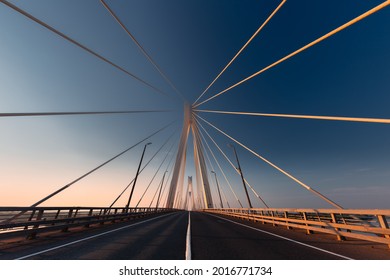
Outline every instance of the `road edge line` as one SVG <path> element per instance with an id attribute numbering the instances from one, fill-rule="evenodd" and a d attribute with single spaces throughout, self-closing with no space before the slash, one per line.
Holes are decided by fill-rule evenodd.
<path id="1" fill-rule="evenodd" d="M 264 233 L 283 239 L 294 243 L 314 249 L 320 251 L 339 257 L 348 260 L 355 260 L 346 256 L 335 253 L 324 249 L 320 248 L 292 239 L 276 234 L 269 232 L 253 227 L 240 223 L 234 221 L 215 215 L 209 213 L 205 213 L 211 216 L 225 220 L 238 225 L 258 231 Z"/>
<path id="2" fill-rule="evenodd" d="M 133 224 L 125 226 L 105 232 L 77 240 L 61 245 L 57 246 L 47 249 L 34 253 L 17 258 L 13 259 L 16 260 L 22 260 L 48 252 L 56 250 L 65 247 L 85 241 L 98 237 L 111 233 L 135 226 L 144 223 L 157 219 L 165 217 L 173 214 L 177 212 L 172 212 L 174 213 L 169 213 L 165 215 L 156 217 L 146 220 Z"/>

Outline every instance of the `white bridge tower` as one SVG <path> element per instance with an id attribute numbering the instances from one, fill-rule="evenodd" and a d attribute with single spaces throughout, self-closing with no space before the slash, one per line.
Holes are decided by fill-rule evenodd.
<path id="1" fill-rule="evenodd" d="M 190 104 L 185 104 L 184 111 L 184 122 L 175 163 L 167 201 L 166 208 L 173 208 L 176 196 L 178 190 L 183 190 L 184 176 L 185 176 L 187 145 L 190 131 L 192 132 L 194 149 L 194 161 L 196 173 L 197 194 L 201 204 L 197 207 L 208 208 L 212 208 L 213 204 L 205 161 L 203 151 L 203 146 L 197 124 L 193 119 L 193 112 Z"/>

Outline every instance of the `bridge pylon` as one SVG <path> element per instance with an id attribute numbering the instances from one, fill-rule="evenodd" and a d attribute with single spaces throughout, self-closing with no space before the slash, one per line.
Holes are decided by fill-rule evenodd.
<path id="1" fill-rule="evenodd" d="M 176 196 L 179 190 L 183 190 L 184 176 L 186 167 L 187 145 L 190 132 L 192 132 L 194 149 L 194 157 L 196 174 L 197 194 L 200 199 L 203 208 L 212 208 L 213 206 L 212 198 L 206 165 L 203 152 L 203 146 L 197 125 L 195 121 L 193 121 L 193 111 L 190 104 L 184 104 L 184 116 L 183 127 L 178 148 L 178 150 L 169 189 L 168 197 L 166 207 L 169 208 L 173 208 Z"/>

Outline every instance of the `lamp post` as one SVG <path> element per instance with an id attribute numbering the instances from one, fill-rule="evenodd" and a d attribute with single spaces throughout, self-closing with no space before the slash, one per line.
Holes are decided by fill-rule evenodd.
<path id="1" fill-rule="evenodd" d="M 241 176 L 242 181 L 246 196 L 248 201 L 249 207 L 249 208 L 253 208 L 250 200 L 249 195 L 247 190 L 246 185 L 242 171 L 238 157 L 236 150 L 234 146 L 230 144 L 228 144 L 228 148 L 229 147 L 233 148 L 237 162 L 238 166 L 237 170 L 238 170 Z"/>
<path id="2" fill-rule="evenodd" d="M 216 174 L 216 172 L 212 171 L 210 172 L 213 173 L 215 177 L 217 188 L 219 196 L 221 207 L 221 208 L 225 208 L 223 206 L 222 198 L 221 197 L 220 190 Z"/>
<path id="3" fill-rule="evenodd" d="M 126 208 L 126 214 L 128 211 L 128 207 L 129 209 L 131 199 L 133 194 L 138 177 L 140 169 L 145 152 L 147 146 L 153 143 L 148 142 L 150 143 L 145 144 L 141 158 L 139 164 L 135 178 L 133 184 L 129 198 L 125 208 Z"/>

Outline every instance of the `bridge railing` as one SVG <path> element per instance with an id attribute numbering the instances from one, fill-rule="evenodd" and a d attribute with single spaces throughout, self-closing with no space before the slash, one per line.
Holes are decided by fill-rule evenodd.
<path id="1" fill-rule="evenodd" d="M 266 209 L 230 208 L 224 209 L 204 209 L 205 212 L 224 215 L 266 224 L 285 226 L 288 229 L 297 228 L 306 230 L 307 234 L 315 232 L 319 232 L 331 234 L 336 236 L 338 240 L 346 240 L 346 238 L 351 238 L 369 241 L 386 244 L 390 247 L 390 232 L 388 220 L 390 222 L 390 210 L 376 210 L 324 209 L 274 209 L 268 208 Z"/>
<path id="2" fill-rule="evenodd" d="M 67 231 L 69 228 L 82 226 L 87 227 L 94 224 L 103 224 L 107 222 L 113 222 L 140 218 L 161 213 L 175 211 L 174 209 L 158 208 L 121 208 L 117 207 L 113 208 L 95 207 L 9 207 L 0 207 L 0 239 L 15 236 L 25 236 L 28 238 L 33 238 L 39 233 L 58 230 Z"/>

